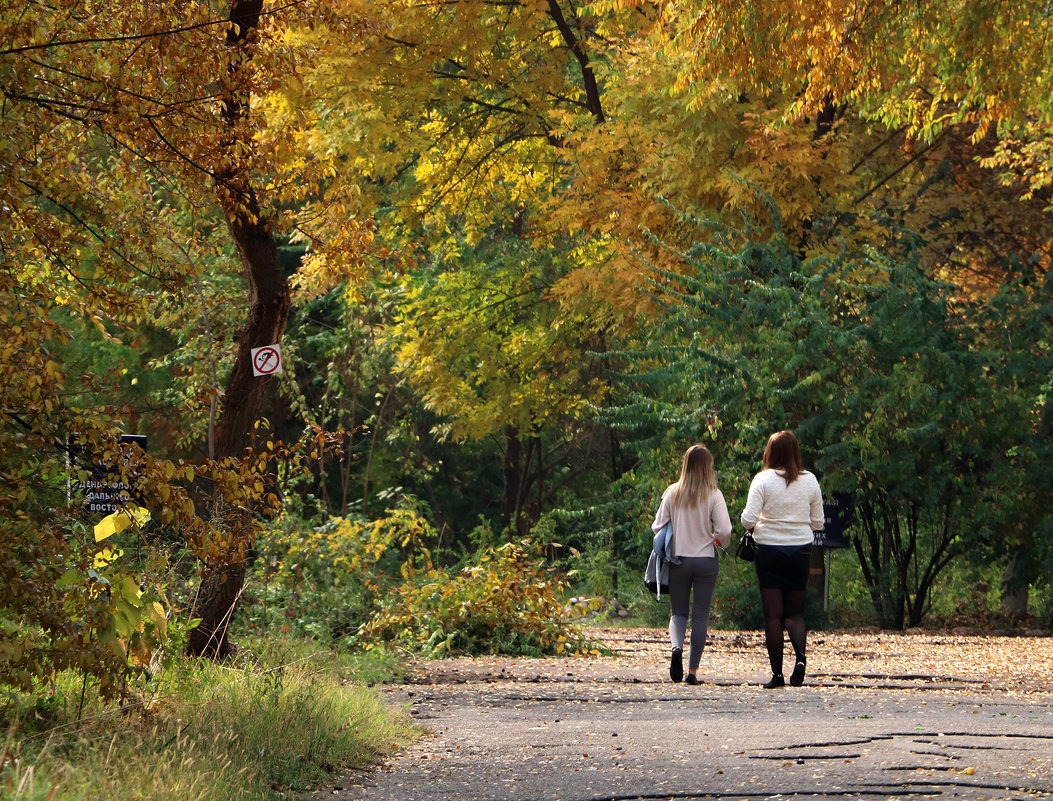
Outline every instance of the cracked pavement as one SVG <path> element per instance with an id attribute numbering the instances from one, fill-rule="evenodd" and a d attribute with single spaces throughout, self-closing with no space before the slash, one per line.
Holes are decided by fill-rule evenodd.
<path id="1" fill-rule="evenodd" d="M 712 632 L 700 672 L 702 685 L 671 684 L 665 674 L 665 634 L 659 630 L 606 629 L 594 632 L 615 655 L 557 659 L 487 658 L 442 660 L 419 665 L 412 683 L 385 689 L 386 696 L 424 726 L 429 733 L 373 771 L 355 774 L 318 794 L 349 801 L 430 801 L 492 799 L 496 801 L 631 801 L 635 799 L 799 798 L 822 799 L 1053 799 L 1053 668 L 1053 639 L 871 634 L 813 634 L 805 686 L 766 690 L 759 686 L 767 677 L 760 633 Z"/>

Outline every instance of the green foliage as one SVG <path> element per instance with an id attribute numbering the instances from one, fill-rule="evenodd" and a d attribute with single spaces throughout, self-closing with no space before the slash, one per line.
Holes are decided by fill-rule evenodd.
<path id="1" fill-rule="evenodd" d="M 380 282 L 357 290 L 344 286 L 315 297 L 302 297 L 302 305 L 292 311 L 285 347 L 291 364 L 312 365 L 310 370 L 296 370 L 287 375 L 282 388 L 296 417 L 290 421 L 285 436 L 296 436 L 295 426 L 306 423 L 327 432 L 337 446 L 312 454 L 309 477 L 293 476 L 296 497 L 315 495 L 325 511 L 344 518 L 356 511 L 366 513 L 377 495 L 396 486 L 411 486 L 434 471 L 427 458 L 419 458 L 419 438 L 415 436 L 420 408 L 394 375 L 394 355 L 385 338 L 400 294 Z"/>
<path id="2" fill-rule="evenodd" d="M 617 570 L 610 550 L 606 548 L 597 548 L 582 552 L 574 550 L 573 555 L 575 567 L 573 573 L 573 578 L 580 582 L 588 593 L 603 598 L 615 597 L 615 575 Z"/>
<path id="3" fill-rule="evenodd" d="M 832 623 L 845 628 L 860 625 L 874 625 L 877 621 L 869 589 L 855 554 L 850 550 L 836 550 L 831 553 L 829 564 L 829 586 L 830 618 Z"/>
<path id="4" fill-rule="evenodd" d="M 381 600 L 397 582 L 413 577 L 419 563 L 430 565 L 429 547 L 437 538 L 428 521 L 409 508 L 390 510 L 387 516 L 372 521 L 350 518 L 332 518 L 314 528 L 288 515 L 279 520 L 268 536 L 261 538 L 254 579 L 245 600 L 247 623 L 255 631 L 294 631 L 316 637 L 325 642 L 336 640 L 349 644 L 356 642 L 358 629 L 372 618 Z"/>
<path id="5" fill-rule="evenodd" d="M 561 523 L 560 541 L 568 546 L 570 557 L 566 561 L 580 593 L 608 597 L 613 593 L 624 602 L 631 604 L 638 594 L 643 595 L 642 570 L 651 548 L 653 536 L 650 526 L 663 490 L 673 479 L 666 470 L 628 470 L 600 491 L 570 500 L 580 503 L 595 499 L 591 505 L 557 510 L 552 516 Z"/>
<path id="6" fill-rule="evenodd" d="M 7 585 L 0 597 L 0 682 L 25 693 L 53 683 L 53 674 L 73 668 L 99 680 L 99 691 L 107 697 L 119 694 L 131 665 L 148 666 L 157 648 L 165 642 L 168 624 L 164 583 L 167 566 L 162 549 L 147 548 L 145 557 L 127 553 L 143 541 L 144 509 L 137 516 L 121 511 L 103 518 L 96 526 L 93 538 L 79 521 L 59 518 L 68 527 L 62 540 L 47 539 L 18 526 L 4 528 L 13 537 L 5 544 L 5 569 L 18 565 L 17 573 L 8 572 Z"/>
<path id="7" fill-rule="evenodd" d="M 565 603 L 566 579 L 546 565 L 545 546 L 527 541 L 483 548 L 477 563 L 452 572 L 434 566 L 431 551 L 438 537 L 425 518 L 412 509 L 395 509 L 375 521 L 335 518 L 313 528 L 287 518 L 270 536 L 263 538 L 257 564 L 257 577 L 246 601 L 246 622 L 253 632 L 304 632 L 324 642 L 336 641 L 348 646 L 364 645 L 369 649 L 392 645 L 433 656 L 450 651 L 501 653 L 558 653 L 584 650 L 587 645 Z"/>
<path id="8" fill-rule="evenodd" d="M 431 568 L 416 582 L 407 582 L 397 587 L 381 601 L 378 613 L 362 630 L 362 637 L 368 643 L 390 642 L 433 656 L 457 651 L 470 653 L 555 654 L 580 652 L 588 649 L 589 643 L 577 628 L 563 597 L 567 585 L 565 579 L 545 565 L 544 546 L 528 539 L 488 549 L 477 562 L 452 575 L 442 570 Z"/>
<path id="9" fill-rule="evenodd" d="M 711 611 L 711 626 L 718 629 L 749 630 L 763 629 L 764 621 L 759 591 L 756 585 L 756 577 L 753 565 L 734 558 L 729 552 L 721 558 L 717 585 L 715 589 Z"/>
<path id="10" fill-rule="evenodd" d="M 579 417 L 587 401 L 602 390 L 589 359 L 583 357 L 592 329 L 589 317 L 570 313 L 551 297 L 552 284 L 567 270 L 575 255 L 569 246 L 539 252 L 527 240 L 495 225 L 486 241 L 442 263 L 439 269 L 423 269 L 407 277 L 393 336 L 398 343 L 398 368 L 420 392 L 426 405 L 450 421 L 438 432 L 455 440 L 476 439 L 510 428 L 526 433 Z"/>
<path id="11" fill-rule="evenodd" d="M 1030 465 L 1048 461 L 1050 442 L 1035 433 L 1045 399 L 1043 378 L 1053 367 L 1050 344 L 1050 274 L 1029 263 L 989 298 L 965 299 L 952 286 L 927 279 L 917 260 L 917 240 L 891 231 L 885 251 L 844 252 L 839 258 L 801 261 L 780 234 L 756 242 L 752 231 L 714 228 L 703 243 L 683 255 L 690 274 L 658 273 L 668 317 L 654 348 L 637 358 L 645 377 L 634 400 L 611 415 L 616 422 L 643 415 L 662 436 L 654 441 L 652 463 L 661 441 L 692 442 L 708 433 L 721 475 L 734 478 L 720 485 L 731 498 L 755 470 L 768 433 L 792 427 L 802 441 L 807 462 L 821 473 L 824 493 L 843 492 L 856 501 L 853 541 L 875 608 L 885 626 L 917 625 L 929 608 L 937 576 L 965 548 L 984 548 L 1014 517 L 999 499 L 1049 497 L 1049 490 Z"/>

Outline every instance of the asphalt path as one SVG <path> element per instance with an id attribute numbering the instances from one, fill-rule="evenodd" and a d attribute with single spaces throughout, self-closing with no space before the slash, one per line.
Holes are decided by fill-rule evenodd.
<path id="1" fill-rule="evenodd" d="M 506 659 L 444 660 L 420 665 L 412 683 L 386 689 L 389 701 L 404 708 L 428 733 L 375 770 L 349 777 L 319 794 L 348 801 L 630 801 L 634 799 L 1024 799 L 1053 798 L 1053 687 L 1045 655 L 1053 639 L 1004 639 L 994 650 L 1005 662 L 978 665 L 991 642 L 920 635 L 916 640 L 814 635 L 805 686 L 766 690 L 760 635 L 716 633 L 704 656 L 701 685 L 672 684 L 666 674 L 664 634 L 653 630 L 607 631 L 600 635 L 615 655 L 582 659 Z"/>

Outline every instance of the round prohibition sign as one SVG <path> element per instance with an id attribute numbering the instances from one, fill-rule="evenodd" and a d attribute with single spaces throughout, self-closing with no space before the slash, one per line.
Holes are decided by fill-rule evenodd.
<path id="1" fill-rule="evenodd" d="M 279 350 L 275 347 L 268 346 L 255 349 L 253 353 L 253 365 L 255 370 L 258 375 L 270 375 L 279 371 L 281 364 L 281 359 Z"/>

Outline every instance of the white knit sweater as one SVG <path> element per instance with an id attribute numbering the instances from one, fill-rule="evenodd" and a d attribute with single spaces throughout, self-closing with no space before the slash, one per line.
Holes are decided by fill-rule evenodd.
<path id="1" fill-rule="evenodd" d="M 741 522 L 747 529 L 753 528 L 755 541 L 760 544 L 788 546 L 809 544 L 813 542 L 813 531 L 822 529 L 824 525 L 824 513 L 821 491 L 816 477 L 808 471 L 802 471 L 794 482 L 787 485 L 783 474 L 774 470 L 766 469 L 756 475 L 751 483 L 745 508 L 741 516 Z"/>

